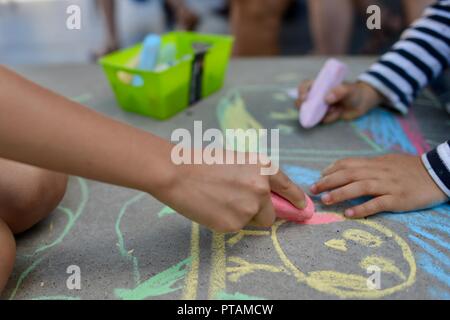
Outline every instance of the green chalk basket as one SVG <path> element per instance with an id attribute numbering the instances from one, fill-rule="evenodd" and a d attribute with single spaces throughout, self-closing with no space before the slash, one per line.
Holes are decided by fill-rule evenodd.
<path id="1" fill-rule="evenodd" d="M 194 59 L 194 50 L 192 44 L 197 43 L 205 43 L 210 46 L 204 58 L 204 67 L 202 77 L 201 98 L 206 97 L 219 90 L 223 85 L 233 43 L 233 38 L 229 36 L 202 34 L 189 32 L 170 32 L 162 36 L 162 45 L 173 42 L 177 47 L 176 58 L 177 62 L 172 66 L 162 71 L 144 71 L 130 66 L 130 62 L 140 55 L 142 44 L 112 53 L 100 59 L 99 62 L 102 66 L 118 102 L 122 109 L 161 120 L 167 119 L 186 108 L 189 104 L 190 87 L 191 83 L 192 64 Z M 123 79 L 131 79 L 135 76 L 141 76 L 144 85 L 134 86 L 131 82 Z"/>

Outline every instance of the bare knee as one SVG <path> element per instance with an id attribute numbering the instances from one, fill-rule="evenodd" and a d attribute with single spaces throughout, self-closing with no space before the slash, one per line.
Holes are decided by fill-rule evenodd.
<path id="1" fill-rule="evenodd" d="M 68 179 L 66 175 L 37 168 L 31 170 L 27 178 L 28 185 L 19 192 L 11 197 L 8 206 L 10 213 L 3 218 L 14 234 L 20 233 L 28 229 L 51 213 L 55 209 L 62 199 L 65 193 Z"/>
<path id="2" fill-rule="evenodd" d="M 0 294 L 4 289 L 12 271 L 15 263 L 16 247 L 15 240 L 11 231 L 6 224 L 0 218 Z"/>

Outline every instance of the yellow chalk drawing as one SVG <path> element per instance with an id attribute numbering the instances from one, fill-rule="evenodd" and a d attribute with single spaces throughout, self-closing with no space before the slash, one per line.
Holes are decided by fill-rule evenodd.
<path id="1" fill-rule="evenodd" d="M 319 292 L 320 291 L 325 292 L 332 292 L 336 290 L 341 290 L 345 292 L 344 290 L 356 291 L 361 292 L 368 290 L 367 283 L 366 284 L 367 278 L 359 275 L 347 274 L 335 271 L 315 271 L 309 273 L 306 281 L 308 285 L 314 288 L 320 288 Z"/>
<path id="2" fill-rule="evenodd" d="M 228 147 L 236 151 L 246 152 L 257 152 L 258 140 L 259 139 L 264 137 L 264 132 L 260 130 L 264 127 L 249 113 L 241 96 L 236 92 L 225 98 L 222 99 L 217 110 L 219 122 L 222 130 L 225 134 L 227 129 L 232 129 L 234 130 L 241 129 L 245 131 L 249 129 L 258 129 L 258 134 L 246 141 L 248 139 L 238 139 L 234 145 Z"/>
<path id="3" fill-rule="evenodd" d="M 293 108 L 289 108 L 284 112 L 271 112 L 269 116 L 271 119 L 278 120 L 297 120 L 298 118 L 298 111 Z"/>
<path id="4" fill-rule="evenodd" d="M 288 97 L 285 93 L 282 93 L 278 92 L 280 93 L 275 93 L 272 95 L 273 99 L 278 101 L 283 102 L 288 101 L 289 98 Z"/>
<path id="5" fill-rule="evenodd" d="M 369 256 L 365 258 L 360 262 L 360 267 L 366 270 L 370 266 L 376 266 L 380 268 L 382 272 L 393 274 L 397 275 L 400 279 L 405 280 L 406 280 L 406 276 L 404 274 L 399 268 L 395 266 L 395 263 L 391 260 L 383 257 L 375 256 Z"/>
<path id="6" fill-rule="evenodd" d="M 221 292 L 225 291 L 226 285 L 226 263 L 225 240 L 225 234 L 221 233 L 213 232 L 212 249 L 212 262 L 211 269 L 210 282 L 208 294 L 209 299 L 216 299 L 217 294 Z"/>
<path id="7" fill-rule="evenodd" d="M 382 257 L 372 256 L 367 257 L 361 261 L 360 266 L 365 269 L 369 265 L 377 265 L 386 273 L 396 274 L 403 282 L 389 288 L 378 290 L 372 290 L 367 285 L 367 277 L 362 275 L 345 273 L 333 270 L 321 270 L 305 273 L 292 263 L 283 250 L 279 242 L 277 233 L 279 229 L 286 221 L 280 220 L 273 226 L 270 234 L 274 247 L 284 266 L 278 266 L 259 263 L 251 263 L 239 257 L 231 256 L 226 262 L 225 235 L 217 233 L 213 233 L 213 240 L 212 265 L 210 279 L 209 298 L 216 298 L 226 290 L 226 274 L 230 282 L 237 282 L 245 275 L 254 272 L 261 271 L 292 274 L 299 283 L 305 284 L 318 291 L 342 298 L 380 298 L 394 293 L 409 287 L 415 282 L 416 272 L 416 264 L 411 250 L 404 240 L 387 228 L 373 221 L 358 220 L 357 222 L 382 234 L 387 238 L 395 242 L 401 250 L 402 256 L 409 268 L 408 277 L 390 260 Z M 364 246 L 377 247 L 383 243 L 380 237 L 366 231 L 358 229 L 349 229 L 343 233 L 348 240 L 355 241 Z M 237 243 L 246 235 L 253 235 L 266 236 L 265 231 L 259 232 L 255 230 L 244 230 L 227 240 L 228 245 L 233 245 Z M 332 239 L 327 242 L 328 246 L 341 249 L 345 248 L 346 241 L 339 239 Z M 227 262 L 235 265 L 227 266 Z"/>
<path id="8" fill-rule="evenodd" d="M 326 246 L 332 248 L 336 250 L 347 252 L 346 241 L 342 239 L 330 239 L 324 243 L 325 245 Z"/>
<path id="9" fill-rule="evenodd" d="M 254 230 L 241 230 L 235 235 L 226 241 L 229 246 L 232 246 L 239 242 L 245 236 L 269 236 L 270 234 L 270 232 L 268 231 Z"/>
<path id="10" fill-rule="evenodd" d="M 290 134 L 294 131 L 294 127 L 286 125 L 280 124 L 278 126 L 277 124 L 277 129 L 279 129 L 281 134 L 289 135 Z"/>
<path id="11" fill-rule="evenodd" d="M 393 240 L 400 248 L 404 260 L 407 264 L 409 268 L 409 273 L 405 280 L 399 284 L 389 288 L 378 290 L 371 290 L 366 283 L 366 278 L 355 274 L 345 274 L 337 271 L 329 270 L 324 270 L 305 273 L 292 263 L 285 253 L 280 244 L 277 233 L 279 229 L 286 221 L 279 221 L 274 224 L 271 237 L 276 251 L 286 267 L 295 277 L 299 283 L 304 283 L 318 291 L 337 296 L 341 298 L 367 298 L 371 299 L 384 297 L 409 287 L 415 282 L 416 276 L 416 263 L 412 251 L 406 242 L 399 236 L 387 228 L 373 221 L 361 220 L 354 220 L 356 222 L 373 229 L 379 232 L 388 238 Z M 380 238 L 362 230 L 356 229 L 349 229 L 346 235 L 348 239 L 359 241 L 360 244 L 370 246 L 382 244 Z M 388 270 L 394 272 L 393 264 L 387 260 L 376 259 Z M 372 257 L 369 262 L 374 260 Z"/>
<path id="12" fill-rule="evenodd" d="M 416 276 L 416 263 L 412 252 L 408 245 L 404 240 L 387 228 L 373 221 L 357 220 L 357 222 L 376 230 L 394 241 L 400 248 L 404 259 L 409 267 L 409 274 L 405 281 L 397 285 L 390 288 L 379 290 L 372 290 L 366 286 L 366 278 L 361 276 L 343 273 L 331 270 L 316 271 L 305 274 L 292 263 L 286 255 L 283 250 L 278 239 L 277 232 L 280 227 L 286 221 L 278 221 L 272 228 L 272 240 L 278 254 L 285 265 L 292 273 L 296 277 L 298 282 L 305 283 L 316 290 L 343 298 L 367 298 L 371 299 L 383 297 L 404 289 L 410 286 L 415 282 Z M 363 241 L 362 244 L 371 244 L 379 242 L 373 242 L 374 236 L 367 232 L 367 234 L 358 232 L 354 233 L 356 229 L 350 229 L 350 238 L 361 240 L 360 234 L 364 234 L 363 239 L 371 241 Z M 376 260 L 382 263 L 393 273 L 394 268 L 387 261 Z M 359 237 L 353 237 L 356 233 Z"/>
<path id="13" fill-rule="evenodd" d="M 189 270 L 185 280 L 185 286 L 183 294 L 181 299 L 188 300 L 192 300 L 196 299 L 198 283 L 198 276 L 199 268 L 200 260 L 199 262 L 200 249 L 199 240 L 200 236 L 199 231 L 199 224 L 192 222 L 191 239 L 191 261 L 190 270 Z"/>
<path id="14" fill-rule="evenodd" d="M 229 97 L 222 100 L 218 108 L 219 115 L 219 119 L 222 130 L 225 132 L 226 129 L 241 129 L 245 130 L 250 129 L 263 129 L 263 126 L 248 112 L 245 104 L 241 96 L 237 92 Z"/>
<path id="15" fill-rule="evenodd" d="M 256 271 L 266 271 L 275 273 L 282 272 L 286 272 L 285 268 L 266 264 L 262 264 L 250 263 L 243 259 L 238 257 L 228 257 L 228 261 L 233 263 L 238 266 L 232 267 L 227 267 L 226 270 L 228 274 L 229 272 L 228 279 L 233 282 L 236 282 L 243 276 Z"/>
<path id="16" fill-rule="evenodd" d="M 348 240 L 352 241 L 364 246 L 369 247 L 380 247 L 383 242 L 381 238 L 370 233 L 366 231 L 358 229 L 348 229 L 343 233 L 343 237 Z"/>

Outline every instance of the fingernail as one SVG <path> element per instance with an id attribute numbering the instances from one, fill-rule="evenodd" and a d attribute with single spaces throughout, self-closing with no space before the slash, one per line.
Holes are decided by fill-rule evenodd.
<path id="1" fill-rule="evenodd" d="M 353 217 L 355 214 L 354 210 L 350 209 L 346 209 L 344 215 L 345 213 L 345 216 L 349 217 Z"/>
<path id="2" fill-rule="evenodd" d="M 330 203 L 331 201 L 331 196 L 327 193 L 328 194 L 324 194 L 321 198 L 321 201 L 326 204 Z"/>
<path id="3" fill-rule="evenodd" d="M 310 191 L 313 193 L 317 193 L 317 186 L 318 185 L 314 184 L 310 186 Z"/>
<path id="4" fill-rule="evenodd" d="M 298 201 L 297 204 L 297 208 L 302 209 L 306 207 L 306 205 L 305 201 L 301 200 L 302 201 Z"/>

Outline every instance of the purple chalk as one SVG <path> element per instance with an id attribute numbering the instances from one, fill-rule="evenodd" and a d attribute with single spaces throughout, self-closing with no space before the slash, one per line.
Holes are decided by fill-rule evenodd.
<path id="1" fill-rule="evenodd" d="M 346 65 L 336 59 L 332 58 L 327 61 L 314 82 L 306 100 L 301 107 L 299 117 L 300 124 L 305 128 L 311 128 L 315 126 L 323 119 L 327 112 L 329 107 L 325 102 L 325 98 L 329 91 L 342 83 L 347 74 L 348 69 Z"/>

